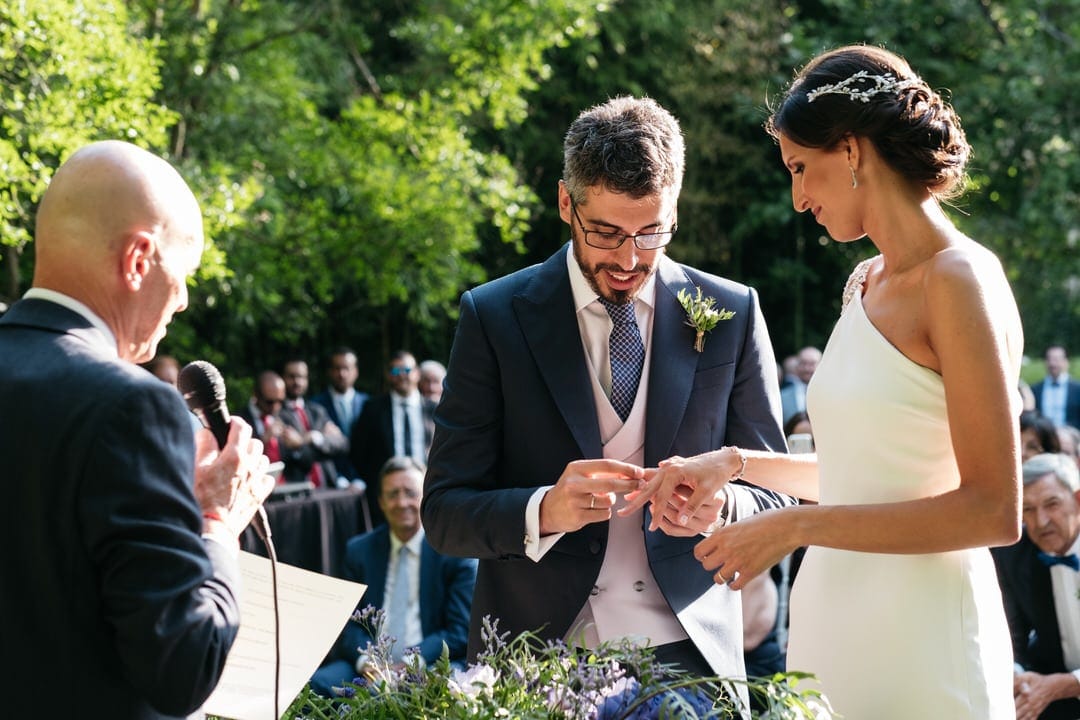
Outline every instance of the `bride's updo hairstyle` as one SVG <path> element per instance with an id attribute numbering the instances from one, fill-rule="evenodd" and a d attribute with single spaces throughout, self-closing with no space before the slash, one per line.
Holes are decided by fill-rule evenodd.
<path id="1" fill-rule="evenodd" d="M 924 187 L 939 198 L 955 197 L 963 191 L 966 179 L 965 168 L 971 152 L 957 114 L 947 102 L 916 75 L 904 59 L 882 48 L 858 45 L 838 48 L 816 57 L 795 78 L 764 126 L 775 140 L 782 134 L 796 144 L 816 149 L 832 149 L 849 134 L 869 139 L 883 159 L 899 174 Z"/>

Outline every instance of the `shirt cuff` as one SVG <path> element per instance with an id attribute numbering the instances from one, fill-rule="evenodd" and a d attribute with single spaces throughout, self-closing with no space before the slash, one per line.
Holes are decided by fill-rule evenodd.
<path id="1" fill-rule="evenodd" d="M 526 508 L 526 516 L 525 520 L 526 530 L 524 541 L 526 557 L 538 563 L 548 551 L 565 534 L 560 532 L 540 537 L 540 521 L 539 517 L 541 502 L 548 492 L 554 486 L 546 486 L 537 489 L 530 498 Z"/>

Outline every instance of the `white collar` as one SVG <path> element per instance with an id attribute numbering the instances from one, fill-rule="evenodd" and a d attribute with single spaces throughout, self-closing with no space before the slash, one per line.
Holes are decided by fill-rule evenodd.
<path id="1" fill-rule="evenodd" d="M 412 553 L 418 557 L 421 550 L 423 539 L 425 535 L 422 525 L 414 536 L 404 543 L 400 540 L 392 530 L 389 530 L 389 534 L 391 543 L 391 551 L 392 555 L 396 555 L 402 546 L 407 546 Z"/>
<path id="2" fill-rule="evenodd" d="M 109 326 L 95 313 L 86 305 L 72 297 L 50 289 L 33 287 L 24 294 L 23 299 L 39 299 L 55 303 L 75 312 L 86 319 L 97 329 L 103 333 L 108 343 L 108 347 L 115 356 L 119 357 L 117 342 L 115 335 Z"/>
<path id="3" fill-rule="evenodd" d="M 569 278 L 576 312 L 580 312 L 584 308 L 597 301 L 599 297 L 589 284 L 574 256 L 572 242 L 567 247 L 566 253 Z M 655 308 L 656 286 L 656 280 L 657 272 L 653 272 L 646 281 L 634 299 L 644 303 L 651 308 Z"/>

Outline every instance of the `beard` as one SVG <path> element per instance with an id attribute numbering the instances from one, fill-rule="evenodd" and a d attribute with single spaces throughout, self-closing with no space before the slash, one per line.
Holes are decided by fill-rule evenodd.
<path id="1" fill-rule="evenodd" d="M 634 299 L 644 285 L 648 278 L 656 269 L 655 263 L 651 268 L 648 264 L 640 263 L 629 272 L 642 273 L 643 281 L 630 290 L 616 290 L 608 287 L 606 292 L 601 288 L 598 278 L 600 272 L 605 271 L 623 274 L 628 272 L 617 264 L 609 263 L 600 263 L 590 266 L 585 263 L 580 254 L 578 242 L 573 242 L 572 247 L 575 259 L 590 288 L 599 296 L 617 305 L 629 303 Z"/>

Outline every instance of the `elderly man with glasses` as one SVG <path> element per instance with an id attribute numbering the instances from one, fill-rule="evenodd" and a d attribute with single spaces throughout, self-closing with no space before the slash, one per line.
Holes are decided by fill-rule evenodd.
<path id="1" fill-rule="evenodd" d="M 1033 456 L 1023 463 L 1023 512 L 1024 534 L 1016 545 L 993 550 L 1013 643 L 1015 662 L 1014 695 L 1018 720 L 1074 720 L 1080 716 L 1080 559 L 1080 472 L 1072 458 L 1062 453 L 1044 453 Z"/>

